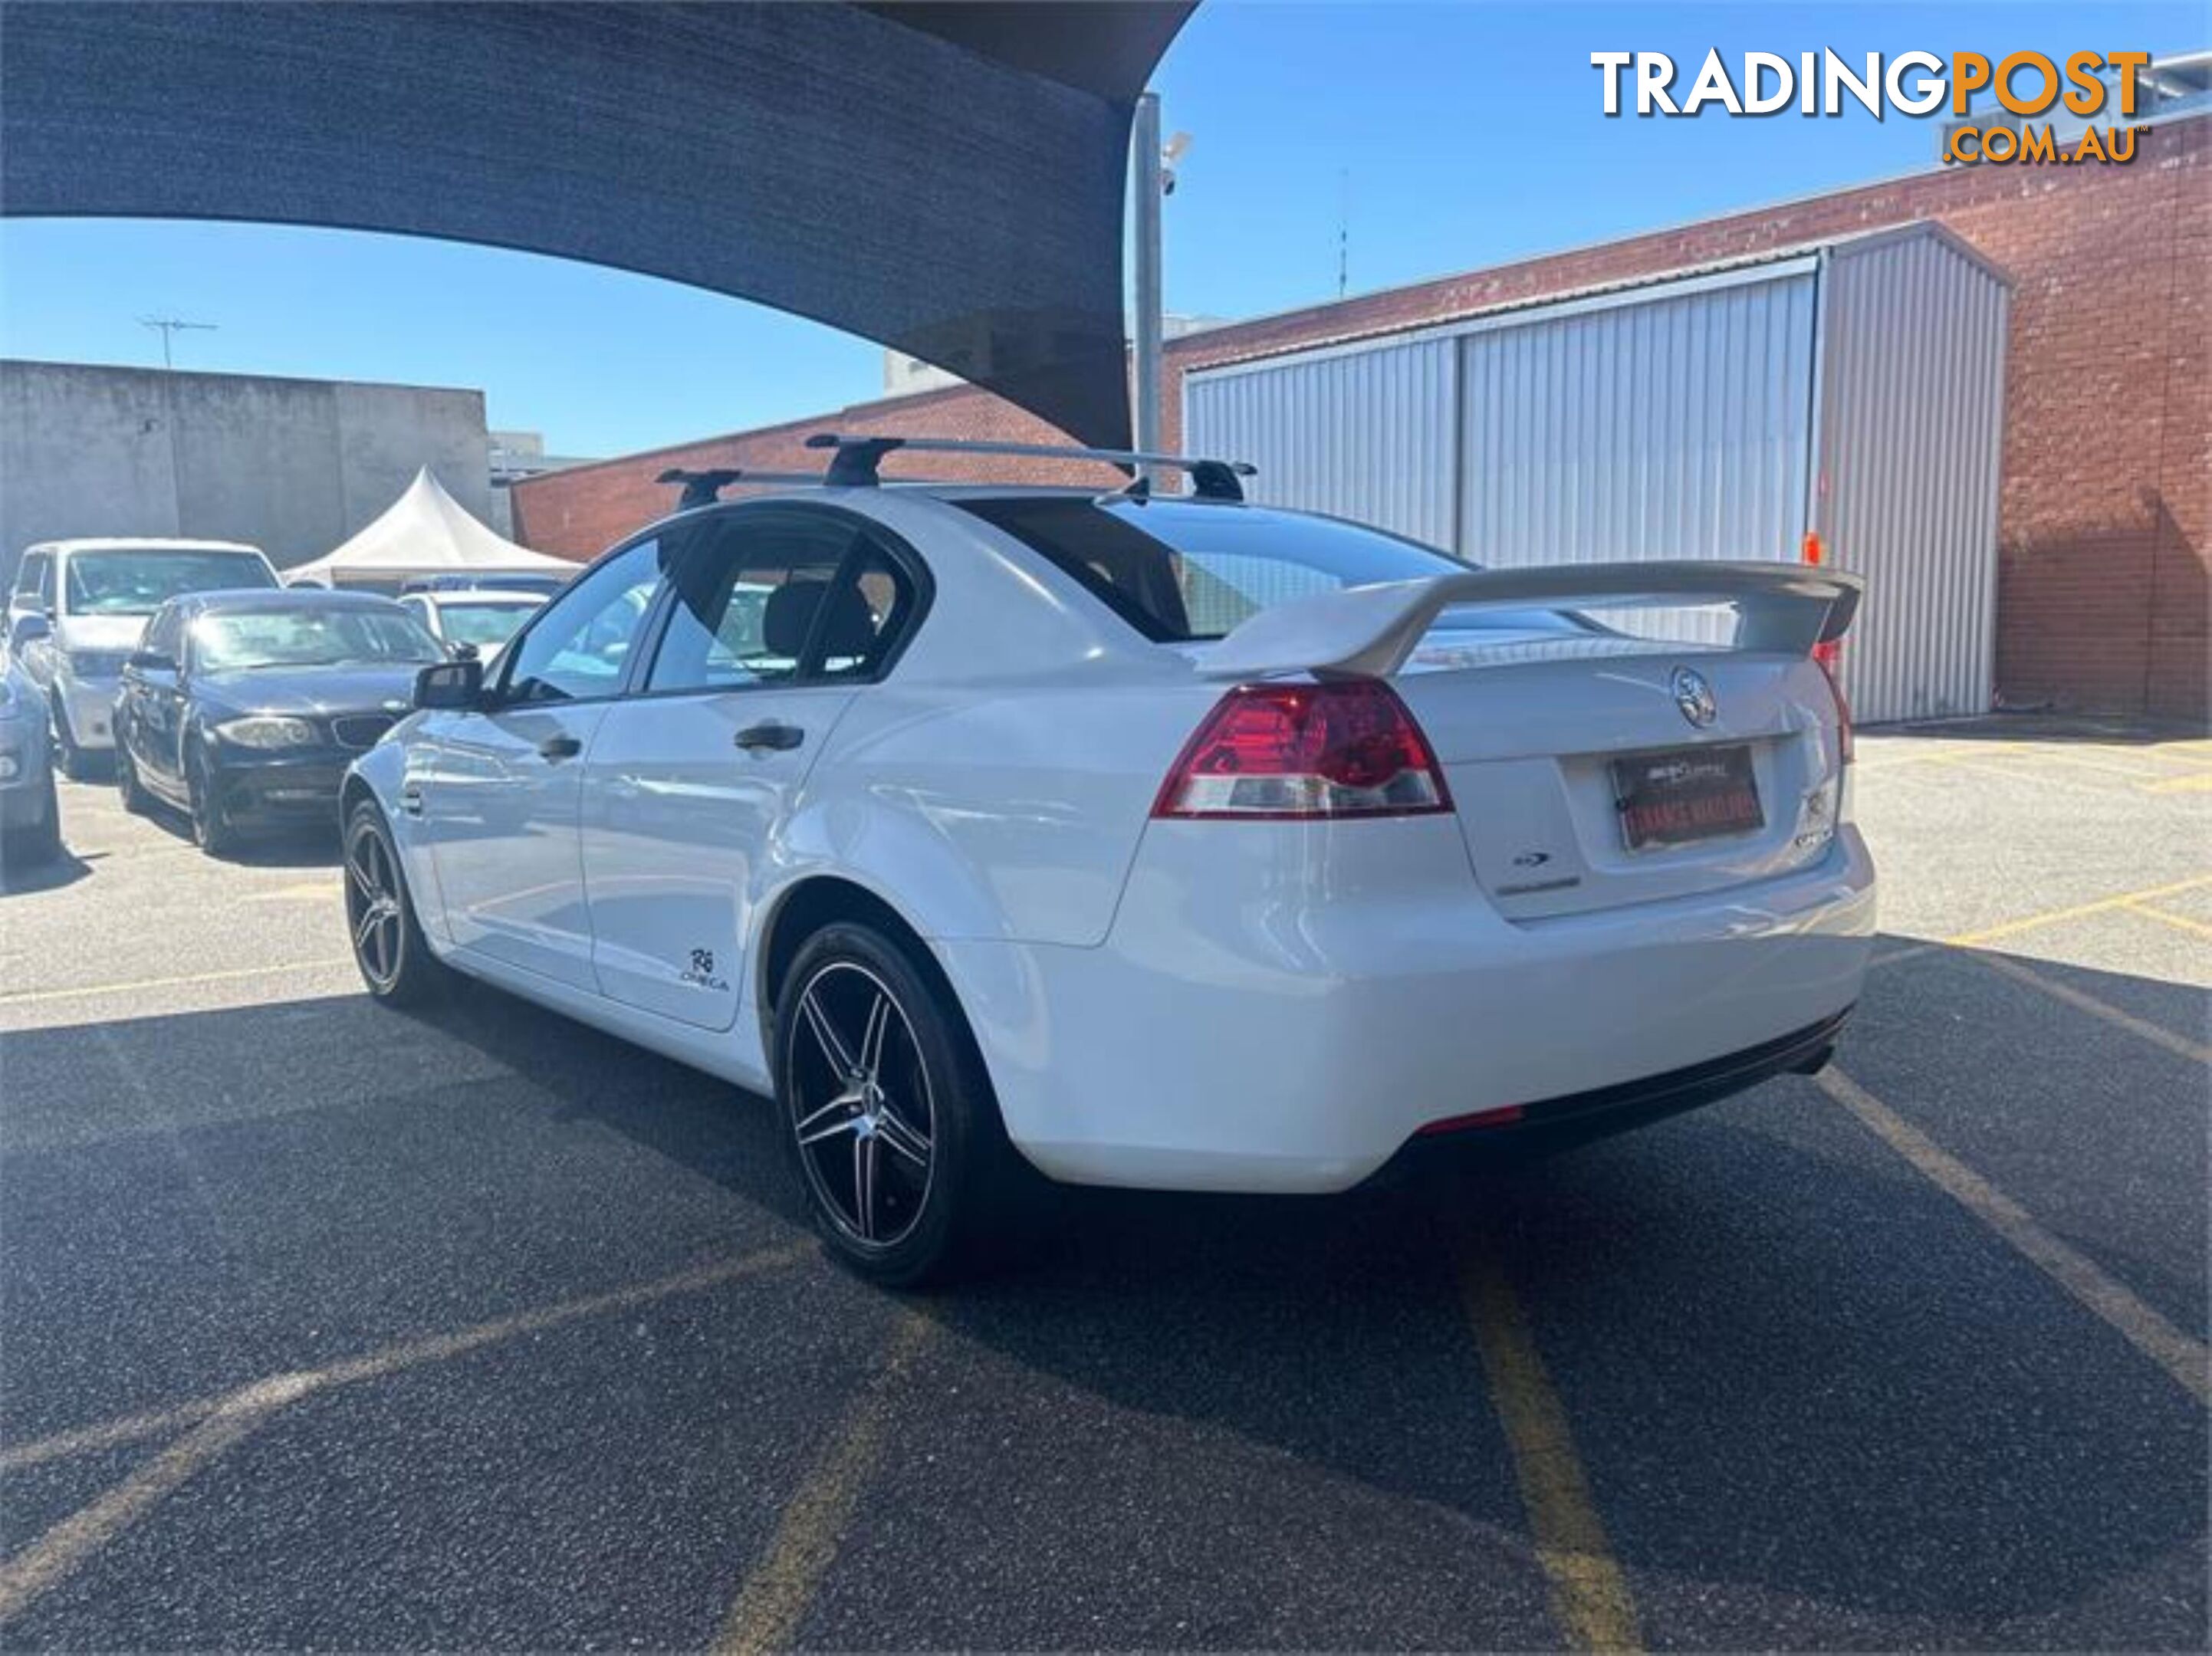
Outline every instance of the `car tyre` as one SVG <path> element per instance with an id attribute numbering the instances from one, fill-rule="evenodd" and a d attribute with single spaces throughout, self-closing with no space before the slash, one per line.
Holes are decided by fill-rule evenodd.
<path id="1" fill-rule="evenodd" d="M 994 1094 L 969 1028 L 940 980 L 898 943 L 863 923 L 835 922 L 805 943 L 785 978 L 776 1009 L 775 1064 L 782 1135 L 816 1227 L 832 1254 L 859 1276 L 889 1287 L 915 1287 L 974 1269 L 1006 1234 L 1018 1156 L 1006 1139 Z"/>
<path id="2" fill-rule="evenodd" d="M 0 838 L 0 864 L 8 869 L 45 865 L 58 857 L 62 849 L 58 792 L 51 772 L 47 773 L 42 790 L 42 812 L 40 821 L 8 832 Z"/>
<path id="3" fill-rule="evenodd" d="M 238 832 L 223 814 L 205 756 L 195 750 L 187 761 L 188 812 L 194 842 L 209 856 L 222 858 L 236 848 Z"/>
<path id="4" fill-rule="evenodd" d="M 118 731 L 114 761 L 115 776 L 120 803 L 127 814 L 146 816 L 151 810 L 152 799 L 140 779 L 131 754 Z"/>
<path id="5" fill-rule="evenodd" d="M 415 911 L 397 845 L 383 812 L 373 800 L 362 799 L 347 814 L 343 837 L 345 904 L 350 943 L 356 966 L 372 997 L 393 1006 L 416 1006 L 449 993 L 455 974 L 430 949 Z"/>

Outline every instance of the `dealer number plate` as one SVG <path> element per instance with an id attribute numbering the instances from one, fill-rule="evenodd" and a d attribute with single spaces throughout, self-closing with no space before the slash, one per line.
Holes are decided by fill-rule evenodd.
<path id="1" fill-rule="evenodd" d="M 1692 842 L 1755 830 L 1764 823 L 1749 747 L 1739 744 L 1674 749 L 1613 761 L 1610 767 L 1625 843 L 1632 850 Z"/>

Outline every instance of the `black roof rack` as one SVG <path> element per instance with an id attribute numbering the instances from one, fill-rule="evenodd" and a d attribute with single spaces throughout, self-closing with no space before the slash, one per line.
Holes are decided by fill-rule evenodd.
<path id="1" fill-rule="evenodd" d="M 766 485 L 818 485 L 822 480 L 814 473 L 753 470 L 738 468 L 726 468 L 696 471 L 671 467 L 657 476 L 656 482 L 683 486 L 677 510 L 686 510 L 716 503 L 722 489 L 740 482 Z"/>
<path id="2" fill-rule="evenodd" d="M 823 432 L 808 437 L 806 447 L 836 451 L 821 481 L 827 486 L 869 487 L 878 485 L 878 468 L 884 455 L 900 450 L 1103 461 L 1128 468 L 1145 466 L 1181 469 L 1191 474 L 1194 495 L 1202 499 L 1241 501 L 1245 497 L 1240 478 L 1255 475 L 1257 469 L 1249 463 L 1135 451 L 991 440 L 889 436 L 863 436 Z"/>

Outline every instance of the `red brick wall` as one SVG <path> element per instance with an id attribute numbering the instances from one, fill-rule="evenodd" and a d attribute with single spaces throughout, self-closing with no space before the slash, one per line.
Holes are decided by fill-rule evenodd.
<path id="1" fill-rule="evenodd" d="M 1951 168 L 1223 328 L 1170 345 L 1164 422 L 1170 441 L 1180 441 L 1181 374 L 1192 367 L 1423 325 L 1509 302 L 1914 219 L 1939 218 L 2014 276 L 2001 516 L 1998 689 L 2005 703 L 2204 717 L 2207 705 L 2208 517 L 2212 517 L 2212 118 L 2147 130 L 2127 167 Z M 1040 422 L 981 392 L 959 388 L 882 402 L 532 479 L 514 489 L 518 537 L 553 552 L 586 557 L 672 505 L 672 492 L 650 480 L 669 464 L 815 470 L 820 458 L 799 445 L 814 429 L 1062 441 Z M 904 468 L 915 475 L 1103 481 L 1103 470 L 917 456 Z"/>

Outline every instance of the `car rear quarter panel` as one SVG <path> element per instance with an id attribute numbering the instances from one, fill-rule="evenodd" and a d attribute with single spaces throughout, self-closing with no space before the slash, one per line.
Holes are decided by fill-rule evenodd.
<path id="1" fill-rule="evenodd" d="M 879 688 L 854 698 L 786 830 L 782 869 L 845 873 L 890 895 L 926 937 L 986 938 L 1091 947 L 1103 941 L 1158 787 L 1175 756 L 1213 698 L 1204 688 L 1143 683 L 1079 685 L 1034 683 L 1027 686 Z"/>

